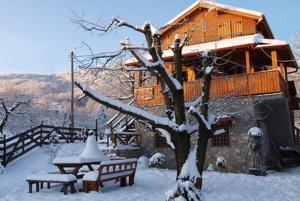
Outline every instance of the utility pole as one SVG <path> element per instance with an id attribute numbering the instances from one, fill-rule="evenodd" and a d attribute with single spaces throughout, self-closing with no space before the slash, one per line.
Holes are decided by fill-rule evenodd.
<path id="1" fill-rule="evenodd" d="M 72 50 L 71 55 L 71 114 L 70 118 L 71 122 L 71 129 L 74 128 L 74 54 Z"/>

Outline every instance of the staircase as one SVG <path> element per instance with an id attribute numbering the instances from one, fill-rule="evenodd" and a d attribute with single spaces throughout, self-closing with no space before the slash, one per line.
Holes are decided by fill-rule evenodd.
<path id="1" fill-rule="evenodd" d="M 107 136 L 107 146 L 109 146 L 109 141 L 113 142 L 114 146 L 117 147 L 119 143 L 119 145 L 124 145 L 139 146 L 139 144 L 140 134 L 136 133 L 135 130 L 135 118 L 127 115 L 120 112 L 119 112 L 113 116 L 107 123 L 107 126 L 110 128 L 111 134 Z M 134 99 L 128 103 L 128 105 L 132 105 L 134 103 Z"/>

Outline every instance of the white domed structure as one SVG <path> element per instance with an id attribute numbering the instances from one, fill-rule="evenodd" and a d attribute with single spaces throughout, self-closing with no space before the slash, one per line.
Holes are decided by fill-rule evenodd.
<path id="1" fill-rule="evenodd" d="M 89 136 L 88 136 L 85 149 L 84 150 L 79 156 L 80 158 L 89 159 L 93 159 L 101 161 L 109 160 L 109 158 L 103 154 L 103 152 L 98 149 L 100 148 L 98 148 L 95 135 L 91 135 Z"/>

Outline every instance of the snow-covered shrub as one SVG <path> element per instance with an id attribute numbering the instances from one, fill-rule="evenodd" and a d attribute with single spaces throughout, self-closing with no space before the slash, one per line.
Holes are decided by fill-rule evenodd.
<path id="1" fill-rule="evenodd" d="M 152 167 L 159 167 L 157 168 L 163 167 L 164 163 L 165 165 L 166 158 L 164 154 L 160 153 L 155 153 L 149 160 L 149 166 Z"/>
<path id="2" fill-rule="evenodd" d="M 190 181 L 183 181 L 180 179 L 178 179 L 176 183 L 176 184 L 175 188 L 167 191 L 165 195 L 166 195 L 166 200 L 169 201 L 198 201 L 202 200 L 200 198 L 201 194 L 200 190 L 196 188 L 194 184 Z"/>
<path id="3" fill-rule="evenodd" d="M 5 169 L 3 165 L 0 163 L 0 174 L 3 174 Z"/>
<path id="4" fill-rule="evenodd" d="M 50 137 L 48 141 L 48 145 L 42 147 L 42 151 L 43 150 L 45 154 L 49 156 L 48 161 L 49 166 L 51 164 L 52 164 L 57 155 L 58 152 L 61 147 L 60 146 L 60 142 L 58 134 L 55 131 Z"/>
<path id="5" fill-rule="evenodd" d="M 226 161 L 223 156 L 219 156 L 217 159 L 216 164 L 219 168 L 224 168 L 222 169 L 226 168 L 227 164 Z"/>
<path id="6" fill-rule="evenodd" d="M 261 146 L 261 139 L 263 135 L 263 133 L 261 129 L 257 127 L 252 127 L 248 132 L 248 140 L 249 138 L 248 147 L 252 153 L 253 152 L 259 151 L 259 150 Z"/>
<path id="7" fill-rule="evenodd" d="M 139 156 L 137 167 L 141 169 L 148 169 L 149 167 L 149 159 L 145 156 L 141 156 L 140 158 Z"/>
<path id="8" fill-rule="evenodd" d="M 207 171 L 214 171 L 214 168 L 212 164 L 209 164 L 207 168 Z"/>
<path id="9" fill-rule="evenodd" d="M 250 130 L 249 128 L 248 135 L 249 138 L 254 137 L 262 137 L 263 135 L 263 133 L 261 129 L 257 127 L 252 127 Z"/>

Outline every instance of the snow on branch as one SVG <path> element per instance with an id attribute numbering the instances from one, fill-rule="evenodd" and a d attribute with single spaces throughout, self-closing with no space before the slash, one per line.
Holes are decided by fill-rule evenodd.
<path id="1" fill-rule="evenodd" d="M 152 114 L 132 105 L 128 105 L 120 101 L 115 100 L 99 94 L 94 90 L 87 85 L 82 83 L 78 81 L 75 82 L 75 83 L 77 87 L 81 89 L 84 94 L 92 99 L 97 102 L 111 108 L 120 112 L 125 113 L 129 115 L 148 122 L 153 128 L 160 128 L 165 130 L 169 132 L 172 132 L 179 133 L 182 129 L 179 128 L 179 125 L 172 121 L 167 118 L 162 117 Z"/>
<path id="2" fill-rule="evenodd" d="M 173 149 L 175 149 L 174 143 L 171 141 L 171 137 L 170 133 L 163 129 L 157 128 L 159 129 L 155 129 L 160 132 L 161 135 L 165 138 L 168 145 Z"/>
<path id="3" fill-rule="evenodd" d="M 177 79 L 174 78 L 166 69 L 162 60 L 160 59 L 157 60 L 159 61 L 153 62 L 150 61 L 141 54 L 137 48 L 131 48 L 133 47 L 129 39 L 124 39 L 126 40 L 121 41 L 121 45 L 123 45 L 123 47 L 131 52 L 133 56 L 137 59 L 142 66 L 159 74 L 160 74 L 163 80 L 166 84 L 171 90 L 171 91 L 175 91 L 182 90 L 182 86 Z"/>

